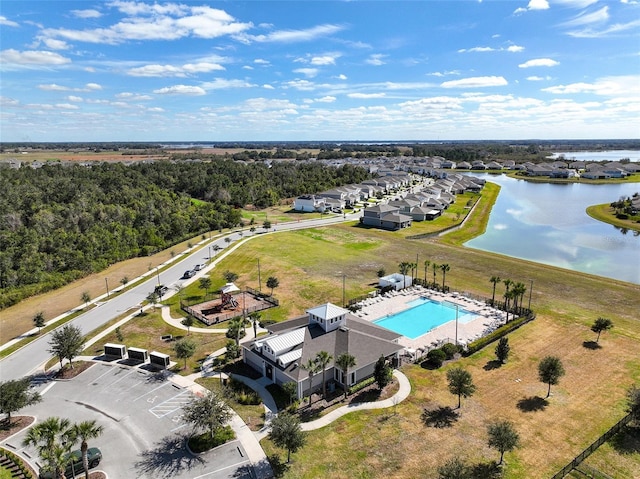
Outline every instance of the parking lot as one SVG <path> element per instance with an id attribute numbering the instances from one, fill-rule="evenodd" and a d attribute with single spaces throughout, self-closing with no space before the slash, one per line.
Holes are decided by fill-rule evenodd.
<path id="1" fill-rule="evenodd" d="M 89 447 L 100 447 L 104 457 L 97 469 L 105 471 L 111 478 L 135 477 L 140 478 L 198 478 L 217 479 L 254 477 L 247 456 L 239 441 L 234 441 L 201 455 L 192 455 L 186 449 L 185 444 L 192 428 L 181 419 L 182 406 L 190 401 L 193 396 L 190 391 L 179 387 L 167 380 L 164 373 L 153 373 L 117 364 L 97 363 L 71 381 L 49 381 L 36 386 L 43 397 L 43 402 L 21 410 L 19 414 L 36 416 L 37 421 L 53 416 L 66 418 L 73 422 L 93 420 L 104 427 L 103 435 L 89 443 Z M 37 453 L 32 449 L 24 449 L 21 445 L 25 430 L 7 441 L 9 448 L 30 455 L 32 464 L 37 463 Z"/>

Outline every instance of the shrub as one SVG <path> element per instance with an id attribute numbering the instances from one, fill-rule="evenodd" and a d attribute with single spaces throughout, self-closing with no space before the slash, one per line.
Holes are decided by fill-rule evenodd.
<path id="1" fill-rule="evenodd" d="M 445 343 L 440 349 L 445 353 L 447 361 L 448 360 L 453 359 L 453 358 L 456 353 L 460 353 L 462 351 L 462 347 L 461 346 L 450 343 Z"/>
<path id="2" fill-rule="evenodd" d="M 195 453 L 200 453 L 217 447 L 231 440 L 235 439 L 235 434 L 230 426 L 228 426 L 218 429 L 213 436 L 208 432 L 198 435 L 193 436 L 189 439 L 188 444 L 191 451 Z"/>
<path id="3" fill-rule="evenodd" d="M 447 357 L 445 352 L 440 349 L 435 349 L 427 352 L 427 358 L 428 362 L 434 366 L 439 368 Z"/>
<path id="4" fill-rule="evenodd" d="M 349 388 L 348 393 L 349 391 L 349 395 L 353 394 L 369 386 L 375 382 L 375 378 L 374 377 L 370 377 L 356 384 Z"/>
<path id="5" fill-rule="evenodd" d="M 515 330 L 532 320 L 535 319 L 535 315 L 531 314 L 532 315 L 518 318 L 500 327 L 491 333 L 468 344 L 465 353 L 466 356 L 470 355 L 480 350 L 486 346 Z"/>

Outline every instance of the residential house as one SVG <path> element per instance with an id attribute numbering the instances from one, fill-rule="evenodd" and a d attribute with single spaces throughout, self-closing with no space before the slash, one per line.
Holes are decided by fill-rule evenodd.
<path id="1" fill-rule="evenodd" d="M 327 210 L 326 198 L 319 197 L 314 195 L 304 195 L 297 197 L 294 201 L 293 209 L 297 211 L 308 212 L 323 212 Z"/>

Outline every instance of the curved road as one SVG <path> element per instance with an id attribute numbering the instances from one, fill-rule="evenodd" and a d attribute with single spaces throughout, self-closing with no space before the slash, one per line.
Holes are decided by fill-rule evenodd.
<path id="1" fill-rule="evenodd" d="M 180 283 L 184 271 L 192 268 L 195 264 L 204 262 L 207 258 L 208 250 L 206 246 L 194 254 L 206 254 L 202 259 L 193 255 L 188 255 L 183 259 L 176 260 L 165 270 L 159 273 L 159 277 L 155 274 L 149 276 L 146 280 L 115 297 L 106 301 L 89 311 L 64 324 L 72 324 L 80 328 L 85 335 L 98 328 L 130 309 L 139 307 L 159 281 L 170 288 Z M 14 379 L 18 379 L 38 372 L 42 367 L 52 356 L 48 351 L 52 332 L 48 332 L 0 361 L 0 380 L 4 381 Z M 356 220 L 363 214 L 359 212 L 350 215 L 333 217 L 295 222 L 283 223 L 272 226 L 271 231 L 278 232 L 315 227 Z M 223 249 L 231 245 L 236 241 L 265 232 L 264 228 L 258 228 L 254 234 L 244 231 L 242 236 L 238 233 L 233 233 L 209 242 L 207 246 L 217 245 Z M 225 243 L 226 236 L 232 239 L 231 243 Z"/>

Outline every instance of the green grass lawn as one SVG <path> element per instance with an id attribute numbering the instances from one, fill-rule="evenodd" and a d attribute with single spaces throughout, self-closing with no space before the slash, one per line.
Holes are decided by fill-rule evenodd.
<path id="1" fill-rule="evenodd" d="M 630 217 L 626 220 L 617 218 L 615 213 L 615 209 L 610 206 L 610 204 L 604 203 L 606 204 L 601 204 L 589 206 L 586 211 L 589 216 L 597 220 L 614 225 L 615 227 L 620 228 L 628 229 L 640 232 L 640 217 Z"/>

